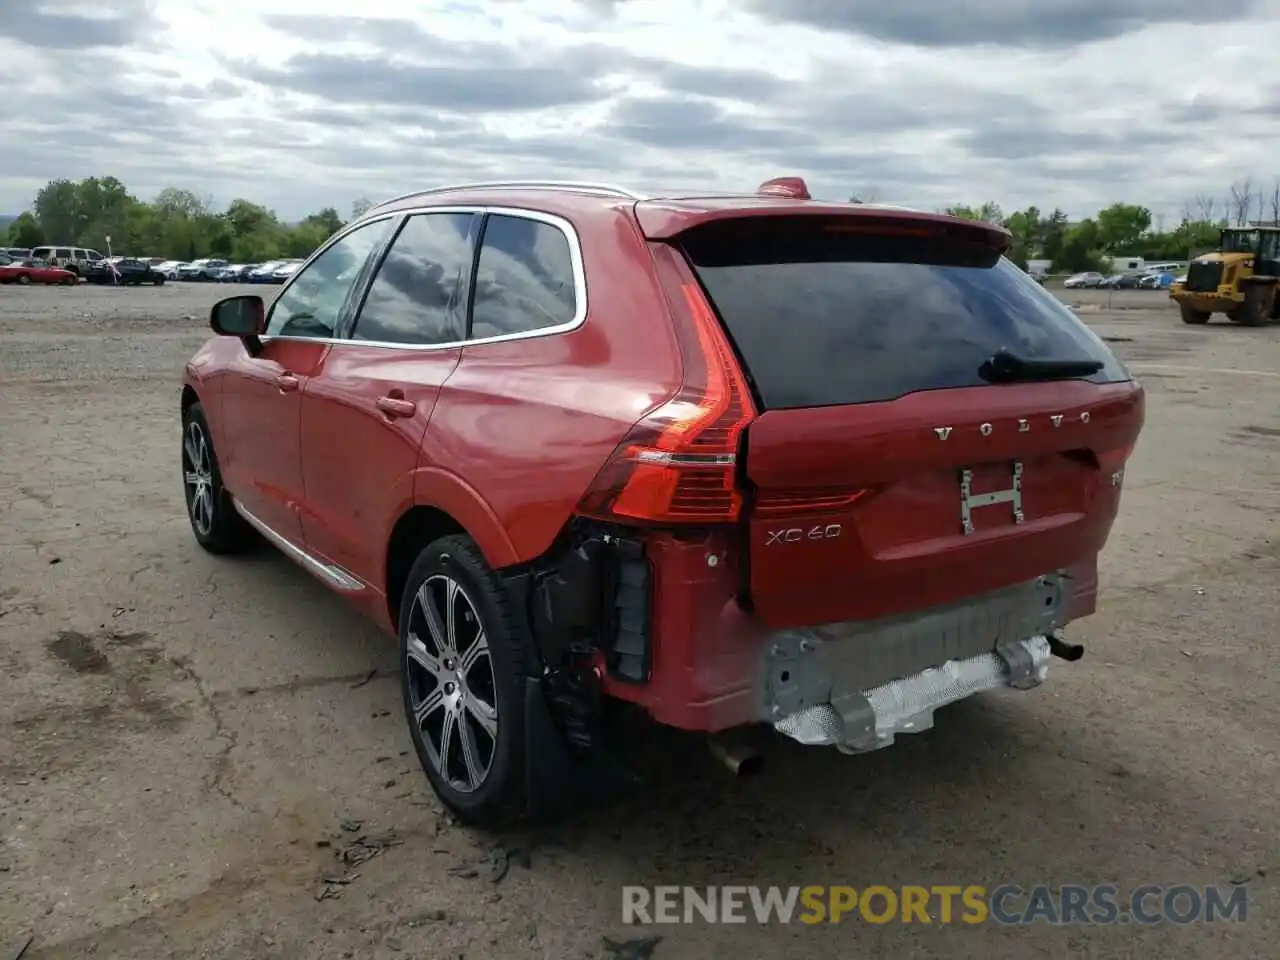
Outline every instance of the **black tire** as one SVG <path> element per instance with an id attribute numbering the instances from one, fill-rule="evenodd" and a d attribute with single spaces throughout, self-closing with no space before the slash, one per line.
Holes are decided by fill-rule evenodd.
<path id="1" fill-rule="evenodd" d="M 1190 304 L 1184 302 L 1179 304 L 1180 313 L 1183 323 L 1191 325 L 1202 325 L 1208 323 L 1210 316 L 1209 312 L 1194 309 Z"/>
<path id="2" fill-rule="evenodd" d="M 258 540 L 256 532 L 235 509 L 230 495 L 223 485 L 209 428 L 201 406 L 198 402 L 184 409 L 182 418 L 183 434 L 181 452 L 184 498 L 193 534 L 201 547 L 213 555 L 241 553 L 254 546 Z M 197 507 L 197 492 L 205 490 L 206 499 Z M 193 476 L 203 475 L 204 483 L 193 481 Z M 205 447 L 203 459 L 200 448 L 201 441 Z"/>
<path id="3" fill-rule="evenodd" d="M 431 543 L 419 555 L 410 572 L 400 606 L 399 627 L 402 700 L 414 747 L 426 776 L 443 804 L 463 823 L 481 827 L 498 826 L 525 814 L 525 681 L 530 669 L 530 656 L 521 621 L 502 581 L 495 575 L 470 537 L 454 534 Z M 429 626 L 419 594 L 425 595 L 436 610 L 444 609 L 451 582 L 461 589 L 454 596 L 455 628 L 451 645 L 439 643 Z M 477 770 L 486 759 L 482 777 L 467 769 L 469 784 L 452 775 L 464 763 L 464 748 L 469 746 Z M 496 734 L 486 733 L 480 722 L 484 715 L 496 726 Z M 423 665 L 425 656 L 442 669 L 434 676 Z M 474 653 L 478 637 L 487 641 L 487 655 Z M 434 703 L 428 710 L 418 719 L 418 707 Z M 454 734 L 446 741 L 444 731 L 450 722 Z M 436 612 L 437 629 L 447 631 Z M 474 622 L 465 616 L 468 607 L 474 615 Z M 487 706 L 497 708 L 492 714 L 482 709 Z M 441 741 L 446 743 L 441 764 Z"/>
<path id="4" fill-rule="evenodd" d="M 165 282 L 165 279 L 163 275 L 156 275 L 153 281 L 154 286 L 163 286 Z"/>
<path id="5" fill-rule="evenodd" d="M 1264 284 L 1250 284 L 1244 287 L 1244 302 L 1231 313 L 1238 314 L 1238 318 L 1229 314 L 1229 318 L 1243 326 L 1254 327 L 1263 326 L 1269 321 L 1272 303 L 1272 288 Z"/>
<path id="6" fill-rule="evenodd" d="M 29 274 L 24 273 L 17 276 L 17 282 L 22 285 L 28 285 L 32 283 L 31 278 Z"/>

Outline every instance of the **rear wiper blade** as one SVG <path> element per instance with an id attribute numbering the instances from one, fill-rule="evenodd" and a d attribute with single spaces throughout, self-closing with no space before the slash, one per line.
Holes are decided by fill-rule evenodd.
<path id="1" fill-rule="evenodd" d="M 1022 358 L 1002 348 L 979 367 L 978 375 L 990 383 L 1026 382 L 1081 378 L 1095 374 L 1103 368 L 1104 362 L 1088 359 L 1055 359 L 1047 360 Z"/>

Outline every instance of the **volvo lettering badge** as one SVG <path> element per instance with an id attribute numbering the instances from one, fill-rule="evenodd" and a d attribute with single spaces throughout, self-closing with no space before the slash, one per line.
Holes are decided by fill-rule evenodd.
<path id="1" fill-rule="evenodd" d="M 939 440 L 947 440 L 952 433 L 954 428 L 949 426 L 934 426 L 933 431 Z M 1032 427 L 1030 418 L 1019 418 L 1016 422 L 1016 429 L 1018 433 L 1025 433 L 1030 431 Z M 978 426 L 978 432 L 984 437 L 989 437 L 996 431 L 993 423 L 985 422 Z M 1064 414 L 1052 414 L 1047 417 L 1053 428 L 1060 428 L 1065 418 Z M 1078 419 L 1081 424 L 1088 424 L 1091 420 L 1091 412 L 1085 411 L 1080 413 Z"/>

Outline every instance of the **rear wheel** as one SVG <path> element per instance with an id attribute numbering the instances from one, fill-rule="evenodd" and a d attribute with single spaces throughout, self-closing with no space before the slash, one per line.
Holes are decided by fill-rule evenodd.
<path id="1" fill-rule="evenodd" d="M 24 285 L 28 285 L 32 282 L 29 274 L 24 273 L 17 276 L 17 283 Z"/>
<path id="2" fill-rule="evenodd" d="M 1184 323 L 1192 325 L 1202 325 L 1207 323 L 1210 317 L 1210 312 L 1198 310 L 1187 303 L 1180 303 L 1179 306 L 1181 317 Z"/>
<path id="3" fill-rule="evenodd" d="M 1250 284 L 1244 287 L 1244 302 L 1228 313 L 1229 319 L 1244 326 L 1256 327 L 1266 324 L 1270 318 L 1276 289 L 1268 284 Z"/>
<path id="4" fill-rule="evenodd" d="M 160 286 L 164 285 L 165 281 L 165 276 L 158 274 L 153 278 L 153 284 L 156 286 Z"/>
<path id="5" fill-rule="evenodd" d="M 77 285 L 79 281 L 77 277 L 71 276 L 63 279 L 61 282 L 64 285 Z"/>
<path id="6" fill-rule="evenodd" d="M 182 413 L 183 435 L 181 454 L 185 499 L 189 520 L 197 542 L 209 553 L 226 554 L 242 552 L 256 543 L 256 533 L 235 509 L 230 495 L 224 488 L 209 430 L 201 405 L 195 402 Z"/>
<path id="7" fill-rule="evenodd" d="M 433 542 L 422 551 L 410 572 L 400 607 L 399 626 L 403 704 L 415 750 L 430 783 L 442 802 L 463 822 L 479 826 L 495 826 L 525 812 L 524 691 L 528 671 L 526 649 L 516 613 L 505 587 L 468 536 L 454 535 Z"/>

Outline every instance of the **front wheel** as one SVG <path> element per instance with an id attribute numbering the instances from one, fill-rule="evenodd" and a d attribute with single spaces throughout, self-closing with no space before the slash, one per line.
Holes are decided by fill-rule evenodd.
<path id="1" fill-rule="evenodd" d="M 153 284 L 158 287 L 159 286 L 163 286 L 165 282 L 165 277 L 162 275 L 156 275 L 153 280 Z"/>
<path id="2" fill-rule="evenodd" d="M 1194 325 L 1202 325 L 1207 323 L 1210 316 L 1210 312 L 1197 310 L 1187 303 L 1180 303 L 1179 306 L 1181 317 L 1185 324 Z"/>
<path id="3" fill-rule="evenodd" d="M 22 285 L 28 285 L 32 282 L 30 275 L 25 273 L 18 275 L 17 282 Z"/>
<path id="4" fill-rule="evenodd" d="M 223 485 L 208 425 L 199 402 L 184 409 L 182 418 L 183 434 L 181 453 L 185 502 L 193 534 L 202 548 L 213 554 L 241 553 L 256 543 L 256 533 L 236 510 L 231 497 Z"/>
<path id="5" fill-rule="evenodd" d="M 524 693 L 529 661 L 519 620 L 505 587 L 468 536 L 454 535 L 435 541 L 423 550 L 412 568 L 401 603 L 399 621 L 402 698 L 413 744 L 428 780 L 443 803 L 465 824 L 494 827 L 525 812 Z"/>

